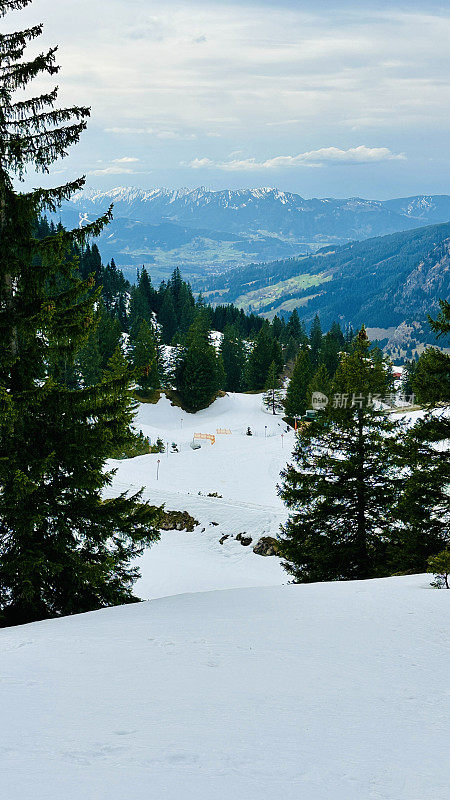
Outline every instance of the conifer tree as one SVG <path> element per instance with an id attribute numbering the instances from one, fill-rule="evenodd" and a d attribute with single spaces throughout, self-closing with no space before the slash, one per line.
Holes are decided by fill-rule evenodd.
<path id="1" fill-rule="evenodd" d="M 450 371 L 450 354 L 436 348 L 427 348 L 418 361 L 412 382 L 414 391 L 421 403 L 428 407 L 429 412 L 426 419 L 423 423 L 428 441 L 441 442 L 450 438 Z M 450 303 L 445 300 L 440 300 L 440 313 L 435 320 L 429 317 L 430 325 L 437 338 L 445 342 L 450 332 Z M 431 414 L 431 409 L 437 405 L 440 409 L 438 413 Z"/>
<path id="2" fill-rule="evenodd" d="M 158 316 L 158 320 L 162 327 L 162 335 L 164 343 L 170 344 L 177 330 L 177 318 L 173 296 L 170 288 L 167 288 L 164 293 L 161 308 Z"/>
<path id="3" fill-rule="evenodd" d="M 413 384 L 416 367 L 416 362 L 413 360 L 405 362 L 404 367 L 402 378 L 401 386 L 403 394 L 408 397 L 412 396 L 414 392 Z"/>
<path id="4" fill-rule="evenodd" d="M 273 415 L 282 410 L 283 406 L 279 384 L 277 369 L 275 362 L 272 362 L 269 368 L 268 377 L 266 383 L 266 391 L 263 400 L 265 406 L 272 411 Z"/>
<path id="5" fill-rule="evenodd" d="M 157 293 L 151 284 L 151 280 L 147 270 L 144 265 L 139 274 L 138 287 L 145 302 L 146 316 L 147 320 L 149 318 L 152 312 L 156 311 L 157 300 L 156 302 Z"/>
<path id="6" fill-rule="evenodd" d="M 319 362 L 325 366 L 329 376 L 334 376 L 338 366 L 341 352 L 345 349 L 345 340 L 339 326 L 333 325 L 329 332 L 323 337 L 319 355 Z"/>
<path id="7" fill-rule="evenodd" d="M 120 344 L 122 338 L 122 334 L 119 321 L 108 313 L 101 302 L 97 314 L 97 337 L 101 360 L 101 368 L 105 369 L 110 359 Z"/>
<path id="8" fill-rule="evenodd" d="M 313 408 L 312 398 L 315 393 L 319 393 L 325 396 L 330 403 L 331 399 L 331 381 L 327 370 L 324 364 L 321 364 L 314 374 L 308 387 L 306 399 L 308 408 Z"/>
<path id="9" fill-rule="evenodd" d="M 294 361 L 299 351 L 299 347 L 298 343 L 293 336 L 290 336 L 286 344 L 284 351 L 284 359 L 286 364 L 290 363 L 290 362 Z"/>
<path id="10" fill-rule="evenodd" d="M 84 228 L 66 232 L 60 227 L 42 240 L 35 236 L 36 219 L 43 211 L 56 211 L 58 204 L 83 187 L 83 178 L 53 189 L 37 189 L 26 193 L 16 191 L 12 179 L 22 177 L 28 165 L 44 172 L 80 138 L 90 111 L 82 107 L 55 109 L 57 89 L 26 99 L 16 99 L 15 90 L 25 90 L 35 77 L 56 75 L 55 47 L 26 61 L 26 46 L 41 34 L 41 25 L 18 32 L 0 35 L 0 526 L 0 624 L 19 624 L 47 617 L 80 612 L 133 600 L 132 587 L 138 573 L 132 561 L 157 534 L 153 527 L 159 512 L 141 500 L 141 494 L 104 501 L 101 496 L 113 476 L 103 470 L 113 446 L 128 438 L 133 409 L 130 403 L 128 377 L 104 380 L 95 387 L 72 389 L 48 372 L 49 364 L 73 358 L 92 331 L 99 292 L 93 292 L 91 278 L 82 279 L 69 257 L 91 234 L 98 235 L 111 213 Z M 0 0 L 0 18 L 11 10 L 24 8 L 30 0 Z"/>
<path id="11" fill-rule="evenodd" d="M 271 335 L 269 324 L 265 321 L 258 335 L 254 346 L 248 358 L 247 371 L 247 381 L 249 390 L 258 391 L 264 390 L 266 383 L 270 366 L 274 358 L 274 341 Z"/>
<path id="12" fill-rule="evenodd" d="M 129 309 L 128 324 L 130 335 L 130 340 L 134 341 L 138 334 L 141 325 L 143 321 L 149 321 L 151 318 L 151 312 L 146 298 L 144 294 L 138 286 L 133 286 L 131 290 L 130 308 Z"/>
<path id="13" fill-rule="evenodd" d="M 391 510 L 398 498 L 400 479 L 392 443 L 400 427 L 372 403 L 374 396 L 383 394 L 387 385 L 383 366 L 370 357 L 368 339 L 362 328 L 350 355 L 344 355 L 337 372 L 334 384 L 334 401 L 309 425 L 299 433 L 294 453 L 295 464 L 287 467 L 282 474 L 283 482 L 279 492 L 291 512 L 281 537 L 286 570 L 299 582 L 365 578 L 388 573 L 386 550 L 393 524 Z"/>
<path id="14" fill-rule="evenodd" d="M 304 345 L 297 357 L 289 384 L 286 391 L 285 406 L 286 415 L 291 418 L 300 417 L 304 415 L 307 407 L 307 398 L 308 388 L 313 375 L 309 349 Z"/>
<path id="15" fill-rule="evenodd" d="M 132 360 L 138 383 L 143 391 L 154 391 L 159 388 L 158 363 L 156 342 L 153 330 L 151 326 L 146 320 L 141 323 L 138 335 L 134 343 L 132 354 Z"/>
<path id="16" fill-rule="evenodd" d="M 312 324 L 309 340 L 310 342 L 310 353 L 313 370 L 317 369 L 319 362 L 319 358 L 322 345 L 322 331 L 319 316 L 316 314 Z"/>
<path id="17" fill-rule="evenodd" d="M 203 313 L 199 312 L 186 337 L 186 344 L 181 350 L 177 365 L 175 378 L 178 393 L 184 408 L 189 411 L 196 411 L 206 407 L 212 402 L 219 389 L 222 376 L 215 348 L 211 343 L 207 317 Z"/>
<path id="18" fill-rule="evenodd" d="M 286 337 L 288 338 L 292 336 L 299 344 L 304 337 L 304 332 L 301 325 L 297 309 L 294 309 L 291 314 L 289 318 L 288 322 L 286 326 Z"/>
<path id="19" fill-rule="evenodd" d="M 95 329 L 91 334 L 85 343 L 77 353 L 76 361 L 77 369 L 81 382 L 81 386 L 92 386 L 98 383 L 100 379 L 102 371 L 102 358 L 100 350 L 97 331 Z"/>
<path id="20" fill-rule="evenodd" d="M 245 351 L 243 342 L 235 325 L 226 325 L 225 328 L 220 350 L 223 362 L 225 373 L 225 390 L 229 392 L 238 392 L 242 390 L 243 386 L 243 377 L 245 361 Z"/>
<path id="21" fill-rule="evenodd" d="M 437 553 L 450 543 L 450 498 L 448 492 L 450 481 L 450 460 L 429 440 L 428 419 L 426 416 L 397 437 L 395 444 L 395 454 L 399 471 L 402 475 L 401 490 L 397 502 L 392 508 L 392 527 L 389 539 L 388 562 L 394 572 L 410 571 L 421 572 L 426 570 L 429 557 Z"/>

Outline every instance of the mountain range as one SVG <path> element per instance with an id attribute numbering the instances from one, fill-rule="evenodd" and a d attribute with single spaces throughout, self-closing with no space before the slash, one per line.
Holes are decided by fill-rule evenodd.
<path id="1" fill-rule="evenodd" d="M 270 261 L 311 253 L 327 245 L 345 243 L 447 221 L 450 217 L 450 196 L 421 196 L 383 201 L 360 199 L 304 199 L 300 195 L 271 188 L 213 191 L 206 189 L 154 189 L 146 190 L 119 187 L 108 191 L 89 189 L 76 193 L 69 202 L 64 203 L 58 216 L 65 226 L 76 227 L 98 215 L 114 204 L 114 219 L 98 239 L 104 260 L 115 259 L 116 263 L 134 274 L 137 266 L 146 263 L 157 281 L 179 266 L 187 277 L 215 274 L 254 262 Z"/>

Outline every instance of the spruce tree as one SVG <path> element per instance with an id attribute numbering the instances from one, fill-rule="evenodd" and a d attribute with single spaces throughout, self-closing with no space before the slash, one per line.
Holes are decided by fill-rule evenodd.
<path id="1" fill-rule="evenodd" d="M 173 296 L 170 288 L 167 288 L 164 293 L 161 308 L 158 315 L 158 321 L 162 327 L 162 337 L 165 344 L 170 344 L 177 330 L 177 318 Z"/>
<path id="2" fill-rule="evenodd" d="M 275 362 L 272 362 L 269 368 L 268 377 L 266 383 L 266 391 L 263 400 L 264 404 L 272 413 L 274 415 L 283 409 L 283 405 L 279 385 L 279 381 Z"/>
<path id="3" fill-rule="evenodd" d="M 156 342 L 154 332 L 149 322 L 143 321 L 140 327 L 139 332 L 133 346 L 132 355 L 132 360 L 136 375 L 137 381 L 144 392 L 153 391 L 159 389 L 158 363 Z"/>
<path id="4" fill-rule="evenodd" d="M 106 310 L 101 302 L 97 314 L 97 337 L 101 360 L 101 368 L 105 369 L 109 360 L 112 356 L 121 342 L 122 337 L 122 333 L 118 319 L 111 316 Z"/>
<path id="5" fill-rule="evenodd" d="M 130 402 L 128 376 L 105 380 L 91 388 L 71 388 L 49 372 L 49 363 L 72 359 L 94 329 L 94 308 L 98 298 L 90 278 L 82 279 L 68 256 L 84 243 L 87 235 L 98 235 L 111 213 L 82 229 L 66 232 L 60 227 L 42 240 L 35 236 L 36 220 L 43 211 L 53 212 L 85 183 L 82 178 L 56 188 L 17 192 L 12 180 L 21 178 L 28 166 L 45 172 L 78 141 L 90 112 L 87 108 L 54 109 L 58 89 L 16 101 L 15 90 L 25 90 L 35 77 L 56 74 L 55 47 L 26 61 L 26 46 L 41 34 L 41 24 L 29 29 L 0 36 L 0 518 L 0 624 L 19 624 L 47 617 L 81 612 L 133 600 L 132 586 L 139 572 L 132 562 L 147 543 L 158 535 L 153 526 L 158 519 L 158 510 L 141 501 L 141 493 L 103 501 L 103 492 L 113 479 L 103 468 L 114 446 L 127 439 L 134 410 Z M 0 0 L 0 15 L 27 6 L 30 0 Z"/>
<path id="6" fill-rule="evenodd" d="M 294 451 L 294 462 L 282 474 L 283 483 L 278 491 L 292 513 L 283 528 L 281 538 L 286 570 L 299 582 L 364 578 L 388 574 L 386 550 L 393 523 L 391 511 L 398 497 L 400 477 L 392 444 L 399 429 L 399 423 L 393 421 L 372 402 L 375 395 L 383 395 L 387 386 L 384 367 L 371 358 L 366 333 L 361 329 L 351 354 L 344 356 L 336 374 L 333 402 L 317 415 L 317 419 L 300 431 Z"/>
<path id="7" fill-rule="evenodd" d="M 132 286 L 131 293 L 128 321 L 129 332 L 131 341 L 135 340 L 138 334 L 141 325 L 143 321 L 150 321 L 151 317 L 151 312 L 146 298 L 139 286 Z"/>
<path id="8" fill-rule="evenodd" d="M 247 366 L 247 379 L 248 389 L 255 391 L 260 391 L 264 390 L 266 383 L 270 366 L 274 358 L 274 341 L 271 335 L 270 327 L 267 321 L 265 321 L 258 335 L 254 346 L 249 356 Z"/>
<path id="9" fill-rule="evenodd" d="M 418 361 L 412 382 L 414 391 L 418 398 L 428 409 L 427 419 L 422 423 L 426 429 L 428 441 L 441 442 L 450 438 L 450 355 L 446 352 L 433 348 L 427 348 Z M 430 325 L 437 337 L 444 344 L 450 332 L 450 302 L 441 299 L 440 304 L 440 313 L 436 319 L 429 318 Z M 437 406 L 438 410 L 432 413 L 432 409 Z"/>
<path id="10" fill-rule="evenodd" d="M 93 331 L 83 346 L 78 352 L 76 358 L 76 364 L 78 373 L 82 386 L 93 386 L 99 382 L 102 372 L 102 358 L 100 350 L 97 331 Z"/>
<path id="11" fill-rule="evenodd" d="M 304 332 L 301 325 L 297 309 L 294 309 L 290 316 L 287 324 L 285 333 L 287 339 L 292 336 L 299 344 L 304 337 Z"/>
<path id="12" fill-rule="evenodd" d="M 310 344 L 310 353 L 313 370 L 317 369 L 319 362 L 319 358 L 322 345 L 322 331 L 319 316 L 316 314 L 312 324 L 309 338 Z"/>
<path id="13" fill-rule="evenodd" d="M 450 543 L 450 498 L 448 492 L 450 481 L 450 461 L 441 449 L 437 449 L 433 441 L 429 441 L 428 417 L 419 420 L 396 438 L 395 451 L 399 472 L 402 476 L 401 489 L 397 502 L 392 508 L 393 523 L 388 545 L 388 562 L 393 572 L 403 572 L 407 571 L 422 572 L 426 570 L 429 557 L 437 553 Z"/>
<path id="14" fill-rule="evenodd" d="M 291 418 L 296 418 L 304 415 L 307 407 L 308 401 L 307 397 L 308 389 L 313 374 L 311 361 L 308 347 L 303 346 L 298 355 L 295 363 L 291 378 L 286 391 L 285 406 L 286 415 Z"/>
<path id="15" fill-rule="evenodd" d="M 220 350 L 223 362 L 225 373 L 225 385 L 224 387 L 227 392 L 237 392 L 241 391 L 243 387 L 243 383 L 245 359 L 245 349 L 237 328 L 233 325 L 226 325 L 224 331 L 223 337 Z"/>
<path id="16" fill-rule="evenodd" d="M 403 394 L 407 397 L 411 397 L 414 393 L 413 382 L 416 369 L 416 362 L 413 360 L 405 362 L 404 367 L 401 384 Z"/>
<path id="17" fill-rule="evenodd" d="M 295 340 L 293 336 L 290 336 L 288 340 L 284 349 L 284 359 L 286 364 L 293 362 L 298 354 L 299 350 L 299 346 L 297 341 Z"/>
<path id="18" fill-rule="evenodd" d="M 312 410 L 313 406 L 312 398 L 315 393 L 319 393 L 329 399 L 328 402 L 331 402 L 331 381 L 327 370 L 324 364 L 321 364 L 313 376 L 307 390 L 306 401 L 307 399 L 307 407 Z"/>
<path id="19" fill-rule="evenodd" d="M 339 336 L 336 328 L 332 327 L 328 333 L 323 337 L 319 355 L 319 362 L 325 366 L 329 376 L 334 376 L 335 373 L 339 364 L 340 354 L 345 349 L 345 341 L 343 335 Z"/>
<path id="20" fill-rule="evenodd" d="M 186 344 L 181 350 L 176 367 L 175 376 L 177 390 L 183 406 L 186 410 L 194 412 L 206 407 L 213 401 L 219 389 L 222 376 L 215 348 L 211 343 L 207 317 L 200 311 L 188 332 L 186 339 Z"/>

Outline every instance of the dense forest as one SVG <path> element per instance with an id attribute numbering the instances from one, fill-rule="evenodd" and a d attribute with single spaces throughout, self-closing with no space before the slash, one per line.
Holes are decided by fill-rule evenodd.
<path id="1" fill-rule="evenodd" d="M 246 314 L 231 304 L 212 307 L 205 303 L 201 295 L 195 297 L 189 284 L 182 279 L 179 269 L 175 269 L 169 280 L 155 287 L 146 268 L 138 270 L 136 284 L 130 284 L 113 260 L 105 266 L 96 243 L 71 252 L 71 258 L 75 258 L 80 279 L 88 282 L 98 293 L 95 324 L 92 331 L 65 370 L 65 380 L 70 387 L 95 385 L 110 365 L 111 359 L 122 356 L 135 376 L 139 396 L 150 400 L 162 388 L 187 410 L 195 411 L 210 404 L 220 391 L 269 391 L 268 383 L 273 384 L 272 391 L 278 390 L 284 375 L 290 374 L 299 352 L 307 362 L 307 370 L 303 380 L 302 400 L 295 413 L 303 413 L 309 381 L 321 365 L 325 368 L 329 377 L 333 376 L 341 352 L 347 349 L 353 337 L 352 328 L 344 332 L 336 322 L 324 335 L 318 316 L 308 333 L 295 310 L 288 320 L 276 316 L 271 323 L 253 314 Z M 37 236 L 42 239 L 56 235 L 60 229 L 42 218 L 37 225 Z M 52 367 L 59 375 L 62 366 L 59 362 Z"/>
<path id="2" fill-rule="evenodd" d="M 329 326 L 336 319 L 358 326 L 362 324 L 375 327 L 395 326 L 406 320 L 424 321 L 429 310 L 438 310 L 438 299 L 449 295 L 448 253 L 449 249 L 450 222 L 356 242 L 337 247 L 327 247 L 308 257 L 294 258 L 263 264 L 256 264 L 233 270 L 208 281 L 208 288 L 216 293 L 221 302 L 232 302 L 258 290 L 301 275 L 322 276 L 320 286 L 301 288 L 286 287 L 285 292 L 276 295 L 258 308 L 259 313 L 278 311 L 283 316 L 282 303 L 287 300 L 299 300 L 298 311 L 302 320 L 308 323 L 319 313 L 323 323 Z"/>

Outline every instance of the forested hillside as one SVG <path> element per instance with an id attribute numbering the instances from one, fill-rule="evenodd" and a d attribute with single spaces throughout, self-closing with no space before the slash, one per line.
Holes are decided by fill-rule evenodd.
<path id="1" fill-rule="evenodd" d="M 211 302 L 234 302 L 240 307 L 270 317 L 297 309 L 301 319 L 308 322 L 318 313 L 326 326 L 338 318 L 341 322 L 379 327 L 397 326 L 406 320 L 423 320 L 430 309 L 437 308 L 438 298 L 449 296 L 450 278 L 450 223 L 446 223 L 348 244 L 337 248 L 326 248 L 311 256 L 255 265 L 226 273 L 208 282 Z"/>

